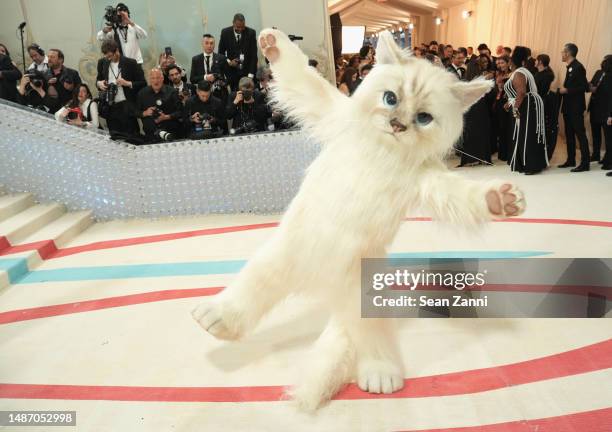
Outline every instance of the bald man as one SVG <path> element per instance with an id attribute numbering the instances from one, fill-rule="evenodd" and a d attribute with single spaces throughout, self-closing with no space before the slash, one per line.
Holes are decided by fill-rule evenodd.
<path id="1" fill-rule="evenodd" d="M 138 113 L 142 121 L 145 134 L 145 139 L 147 143 L 152 143 L 180 138 L 182 128 L 181 123 L 183 115 L 182 111 L 183 107 L 176 91 L 170 86 L 164 84 L 164 79 L 163 72 L 158 68 L 154 68 L 149 73 L 149 85 L 141 90 L 138 95 L 137 102 Z"/>

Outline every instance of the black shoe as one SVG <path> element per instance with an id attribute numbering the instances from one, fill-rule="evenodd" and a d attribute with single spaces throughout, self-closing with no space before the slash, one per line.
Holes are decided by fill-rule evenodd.
<path id="1" fill-rule="evenodd" d="M 600 157 L 596 155 L 592 155 L 590 161 L 593 162 L 598 162 L 600 161 Z"/>
<path id="2" fill-rule="evenodd" d="M 605 164 L 602 164 L 601 169 L 604 170 L 612 170 L 612 164 L 607 163 L 603 163 Z"/>
<path id="3" fill-rule="evenodd" d="M 571 163 L 568 161 L 563 164 L 558 166 L 558 168 L 563 168 L 574 167 L 576 166 L 575 162 Z"/>
<path id="4" fill-rule="evenodd" d="M 611 171 L 605 174 L 607 175 L 605 176 L 612 177 L 612 171 Z"/>
<path id="5" fill-rule="evenodd" d="M 581 165 L 569 171 L 574 172 L 582 172 L 589 171 L 590 169 L 588 165 Z"/>

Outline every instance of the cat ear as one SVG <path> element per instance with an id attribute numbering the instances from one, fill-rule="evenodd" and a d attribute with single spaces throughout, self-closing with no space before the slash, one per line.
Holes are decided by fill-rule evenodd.
<path id="1" fill-rule="evenodd" d="M 403 63 L 409 58 L 409 53 L 399 48 L 392 35 L 389 31 L 385 31 L 380 34 L 376 50 L 376 59 L 378 64 L 398 64 Z"/>
<path id="2" fill-rule="evenodd" d="M 452 92 L 460 101 L 464 112 L 466 111 L 475 103 L 489 91 L 490 91 L 494 84 L 493 80 L 488 80 L 479 78 L 468 82 L 462 81 L 457 81 L 453 83 L 451 88 Z"/>

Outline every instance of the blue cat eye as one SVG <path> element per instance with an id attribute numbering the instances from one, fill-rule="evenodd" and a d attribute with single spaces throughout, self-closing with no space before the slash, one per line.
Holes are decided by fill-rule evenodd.
<path id="1" fill-rule="evenodd" d="M 424 112 L 420 112 L 416 115 L 415 120 L 416 124 L 420 126 L 424 126 L 430 123 L 433 119 L 432 115 L 428 113 Z"/>
<path id="2" fill-rule="evenodd" d="M 387 106 L 392 107 L 396 105 L 397 103 L 397 97 L 395 93 L 391 91 L 385 91 L 383 95 L 383 103 Z"/>

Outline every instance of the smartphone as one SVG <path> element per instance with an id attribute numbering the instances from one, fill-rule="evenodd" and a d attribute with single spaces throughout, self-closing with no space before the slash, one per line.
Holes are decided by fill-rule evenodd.
<path id="1" fill-rule="evenodd" d="M 172 56 L 172 51 L 171 47 L 165 47 L 164 51 L 166 56 Z"/>

